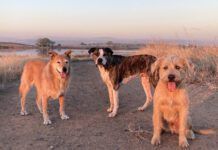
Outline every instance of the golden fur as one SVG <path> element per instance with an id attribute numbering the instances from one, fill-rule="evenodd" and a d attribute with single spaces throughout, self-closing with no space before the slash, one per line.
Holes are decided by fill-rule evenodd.
<path id="1" fill-rule="evenodd" d="M 162 130 L 168 131 L 179 134 L 179 145 L 184 148 L 188 147 L 188 143 L 187 138 L 194 139 L 195 137 L 194 132 L 192 128 L 191 121 L 189 114 L 189 97 L 185 87 L 185 80 L 187 75 L 193 72 L 193 64 L 189 61 L 185 59 L 181 58 L 177 56 L 168 56 L 163 58 L 159 58 L 152 67 L 152 72 L 158 72 L 157 74 L 159 77 L 159 81 L 155 90 L 154 95 L 153 123 L 153 136 L 151 142 L 154 146 L 160 144 L 160 139 Z M 203 134 L 205 132 L 197 132 Z"/>
<path id="2" fill-rule="evenodd" d="M 27 94 L 31 86 L 34 85 L 36 88 L 37 93 L 36 100 L 37 105 L 40 112 L 43 113 L 44 124 L 51 124 L 51 122 L 48 115 L 47 110 L 48 99 L 50 98 L 55 99 L 59 98 L 60 110 L 59 108 L 61 119 L 68 119 L 69 117 L 65 114 L 64 107 L 64 95 L 66 91 L 69 82 L 70 74 L 70 57 L 71 51 L 69 50 L 70 51 L 66 51 L 64 55 L 60 55 L 55 52 L 51 52 L 49 53 L 51 57 L 50 61 L 46 63 L 46 62 L 39 60 L 31 61 L 25 64 L 21 78 L 21 81 L 19 89 L 21 97 L 21 115 L 26 115 L 28 114 L 25 107 L 26 97 Z"/>

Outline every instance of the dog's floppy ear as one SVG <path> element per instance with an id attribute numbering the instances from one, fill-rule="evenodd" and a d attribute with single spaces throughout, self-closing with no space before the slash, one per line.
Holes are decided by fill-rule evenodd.
<path id="1" fill-rule="evenodd" d="M 67 50 L 67 52 L 66 50 L 64 54 L 69 58 L 71 58 L 71 55 L 72 51 L 71 50 Z"/>
<path id="2" fill-rule="evenodd" d="M 151 74 L 153 82 L 153 83 L 157 84 L 157 83 L 159 79 L 159 72 L 160 66 L 163 60 L 163 57 L 159 58 L 151 65 Z"/>
<path id="3" fill-rule="evenodd" d="M 96 51 L 97 48 L 95 47 L 91 48 L 88 50 L 89 55 L 93 53 L 95 51 Z"/>
<path id="4" fill-rule="evenodd" d="M 151 65 L 151 73 L 153 74 L 158 71 L 159 73 L 160 64 L 162 63 L 163 59 L 163 57 L 159 58 Z"/>
<path id="5" fill-rule="evenodd" d="M 48 53 L 50 56 L 52 60 L 55 56 L 56 56 L 59 54 L 54 51 L 49 51 Z"/>
<path id="6" fill-rule="evenodd" d="M 113 52 L 111 48 L 106 47 L 105 49 L 104 47 L 104 51 L 108 53 L 109 55 L 113 55 Z"/>

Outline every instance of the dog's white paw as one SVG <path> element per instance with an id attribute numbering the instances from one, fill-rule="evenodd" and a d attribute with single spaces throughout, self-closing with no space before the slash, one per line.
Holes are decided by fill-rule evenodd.
<path id="1" fill-rule="evenodd" d="M 69 118 L 69 116 L 65 114 L 63 114 L 62 116 L 61 114 L 61 119 L 64 120 L 70 119 Z"/>
<path id="2" fill-rule="evenodd" d="M 44 119 L 43 125 L 44 123 L 44 125 L 48 125 L 52 123 L 50 119 Z"/>
<path id="3" fill-rule="evenodd" d="M 107 112 L 112 112 L 113 110 L 113 108 L 109 107 L 107 110 Z"/>
<path id="4" fill-rule="evenodd" d="M 111 117 L 115 117 L 117 113 L 112 112 L 110 113 L 109 113 L 108 117 L 113 118 Z"/>
<path id="5" fill-rule="evenodd" d="M 156 146 L 160 145 L 161 141 L 160 142 L 160 137 L 154 136 L 153 135 L 151 142 L 152 145 Z"/>
<path id="6" fill-rule="evenodd" d="M 28 113 L 25 109 L 25 111 L 21 111 L 20 114 L 20 115 L 24 116 L 29 114 Z"/>
<path id="7" fill-rule="evenodd" d="M 145 109 L 145 107 L 144 106 L 140 106 L 139 108 L 138 106 L 138 111 L 144 111 Z"/>
<path id="8" fill-rule="evenodd" d="M 183 148 L 188 148 L 189 146 L 189 144 L 186 138 L 185 138 L 181 140 L 179 140 L 179 146 Z"/>

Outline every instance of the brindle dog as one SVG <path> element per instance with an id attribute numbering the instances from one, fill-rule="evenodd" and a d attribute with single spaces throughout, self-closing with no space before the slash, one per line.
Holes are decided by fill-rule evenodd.
<path id="1" fill-rule="evenodd" d="M 109 117 L 113 117 L 116 116 L 118 109 L 119 105 L 118 90 L 120 86 L 124 83 L 126 83 L 133 78 L 137 76 L 141 76 L 141 82 L 145 92 L 147 98 L 143 106 L 142 106 L 137 109 L 143 111 L 149 104 L 152 100 L 151 87 L 150 88 L 151 76 L 151 65 L 156 61 L 156 57 L 155 57 L 151 55 L 139 55 L 124 57 L 126 56 L 117 55 L 113 55 L 113 53 L 112 49 L 108 48 L 91 48 L 88 52 L 92 57 L 94 61 L 100 72 L 102 79 L 106 85 L 108 89 L 110 102 L 110 106 L 107 110 L 109 113 Z M 155 86 L 155 82 L 152 82 L 154 86 Z"/>

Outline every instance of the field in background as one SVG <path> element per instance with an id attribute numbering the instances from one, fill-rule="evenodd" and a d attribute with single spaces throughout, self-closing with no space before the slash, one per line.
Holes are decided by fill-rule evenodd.
<path id="1" fill-rule="evenodd" d="M 190 60 L 194 63 L 195 68 L 194 70 L 194 74 L 188 81 L 192 83 L 202 83 L 206 84 L 210 87 L 213 88 L 217 88 L 218 82 L 218 47 L 214 46 L 195 46 L 191 45 L 187 46 L 182 45 L 170 44 L 161 43 L 159 44 L 150 44 L 136 52 L 136 54 L 149 54 L 159 57 L 157 58 L 164 56 L 173 54 L 186 58 Z"/>
<path id="2" fill-rule="evenodd" d="M 123 50 L 115 51 L 115 54 L 127 55 L 136 54 L 151 54 L 158 57 L 164 56 L 170 54 L 174 54 L 190 59 L 194 63 L 195 67 L 195 75 L 188 80 L 192 83 L 203 83 L 207 85 L 212 88 L 217 88 L 218 82 L 218 47 L 212 46 L 194 46 L 190 45 L 188 46 L 173 44 L 169 44 L 163 43 L 159 44 L 155 43 L 156 44 L 149 44 L 135 52 L 133 51 Z M 0 56 L 0 86 L 3 87 L 7 83 L 11 81 L 19 79 L 21 74 L 22 69 L 25 62 L 32 59 L 38 58 L 40 57 L 36 55 L 24 56 L 15 55 L 11 56 Z M 73 52 L 72 59 L 77 61 L 84 60 L 89 60 L 90 58 L 88 55 L 87 50 L 77 52 L 78 51 Z"/>
<path id="3" fill-rule="evenodd" d="M 23 66 L 26 61 L 31 60 L 36 58 L 40 58 L 37 56 L 22 56 L 13 55 L 9 56 L 0 56 L 0 84 L 1 88 L 5 86 L 5 84 L 15 80 L 19 79 L 22 71 Z"/>

